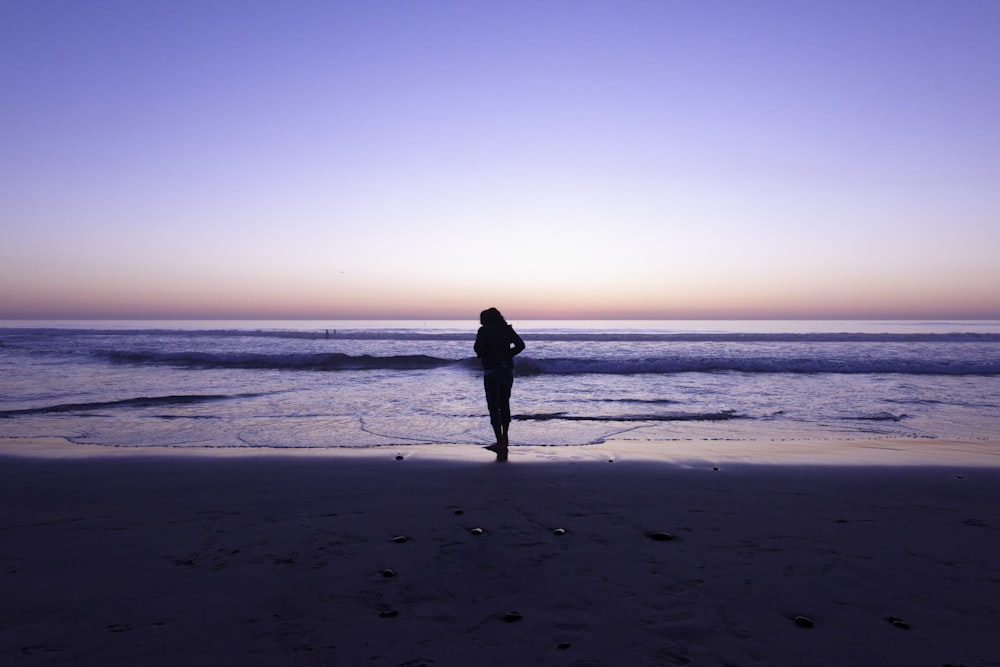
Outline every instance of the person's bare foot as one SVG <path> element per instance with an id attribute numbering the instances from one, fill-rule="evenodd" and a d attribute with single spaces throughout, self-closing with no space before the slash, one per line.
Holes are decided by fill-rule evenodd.
<path id="1" fill-rule="evenodd" d="M 507 447 L 502 445 L 498 443 L 499 444 L 490 445 L 483 448 L 486 449 L 495 453 L 496 453 L 498 462 L 503 462 L 507 461 L 508 457 L 508 451 Z"/>

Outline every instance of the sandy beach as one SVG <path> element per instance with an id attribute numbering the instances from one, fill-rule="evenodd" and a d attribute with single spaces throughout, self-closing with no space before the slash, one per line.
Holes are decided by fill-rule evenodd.
<path id="1" fill-rule="evenodd" d="M 883 441 L 810 444 L 683 443 L 684 459 L 679 445 L 612 443 L 598 447 L 512 448 L 509 464 L 492 464 L 489 453 L 473 446 L 425 446 L 330 452 L 191 452 L 82 447 L 54 440 L 0 440 L 0 664 L 9 665 L 385 665 L 415 667 L 474 665 L 776 665 L 1000 665 L 1000 462 L 998 442 Z"/>

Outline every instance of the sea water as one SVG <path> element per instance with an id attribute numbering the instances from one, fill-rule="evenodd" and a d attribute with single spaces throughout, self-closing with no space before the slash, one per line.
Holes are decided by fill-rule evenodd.
<path id="1" fill-rule="evenodd" d="M 113 446 L 325 448 L 435 443 L 487 444 L 494 438 L 485 412 L 481 370 L 472 350 L 476 321 L 400 322 L 177 322 L 9 322 L 0 324 L 0 438 L 62 436 L 74 442 Z M 796 440 L 885 437 L 979 439 L 1000 439 L 1000 322 L 804 321 L 726 322 L 636 321 L 513 321 L 528 347 L 517 359 L 512 405 L 511 445 L 588 445 L 612 440 Z"/>

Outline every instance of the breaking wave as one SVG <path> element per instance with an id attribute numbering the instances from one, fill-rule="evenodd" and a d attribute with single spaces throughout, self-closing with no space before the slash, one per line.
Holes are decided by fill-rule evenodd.
<path id="1" fill-rule="evenodd" d="M 776 356 L 729 357 L 725 356 L 694 357 L 682 355 L 632 359 L 583 358 L 534 358 L 522 355 L 516 361 L 516 371 L 521 376 L 598 374 L 617 375 L 739 372 L 743 373 L 846 374 L 1000 375 L 1000 358 L 930 359 L 923 357 L 883 358 L 863 357 L 795 358 Z M 132 352 L 113 351 L 99 353 L 114 363 L 133 365 L 164 365 L 198 369 L 239 369 L 309 371 L 429 370 L 449 367 L 471 370 L 479 369 L 476 358 L 451 359 L 425 355 L 406 355 L 384 356 L 337 353 L 307 354 L 216 353 L 202 352 Z"/>
<path id="2" fill-rule="evenodd" d="M 241 369 L 274 370 L 331 371 L 366 370 L 427 370 L 462 363 L 455 360 L 438 358 L 426 355 L 402 355 L 392 356 L 352 355 L 341 353 L 326 353 L 316 354 L 302 353 L 273 355 L 254 353 L 159 352 L 128 352 L 112 351 L 100 353 L 114 363 L 137 365 L 165 365 L 201 369 Z"/>
<path id="3" fill-rule="evenodd" d="M 0 411 L 0 418 L 45 414 L 76 413 L 119 408 L 141 408 L 184 405 L 256 396 L 256 394 L 240 394 L 238 395 L 184 395 L 149 397 L 135 397 L 122 400 L 57 404 L 31 408 L 7 410 Z"/>
<path id="4" fill-rule="evenodd" d="M 572 415 L 564 413 L 518 414 L 512 415 L 514 421 L 578 421 L 601 422 L 658 422 L 703 421 L 719 421 L 735 419 L 745 419 L 746 415 L 740 415 L 730 409 L 718 412 L 698 413 L 652 414 L 620 415 Z"/>

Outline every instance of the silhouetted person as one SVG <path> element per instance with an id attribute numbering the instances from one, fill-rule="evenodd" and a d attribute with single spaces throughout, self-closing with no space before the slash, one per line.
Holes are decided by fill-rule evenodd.
<path id="1" fill-rule="evenodd" d="M 481 312 L 480 319 L 481 326 L 478 331 L 474 347 L 476 354 L 480 359 L 484 370 L 484 387 L 490 419 L 496 438 L 496 444 L 486 448 L 497 453 L 497 461 L 506 461 L 508 451 L 508 434 L 511 417 L 509 400 L 513 383 L 513 357 L 525 349 L 525 343 L 496 308 L 490 308 Z"/>

